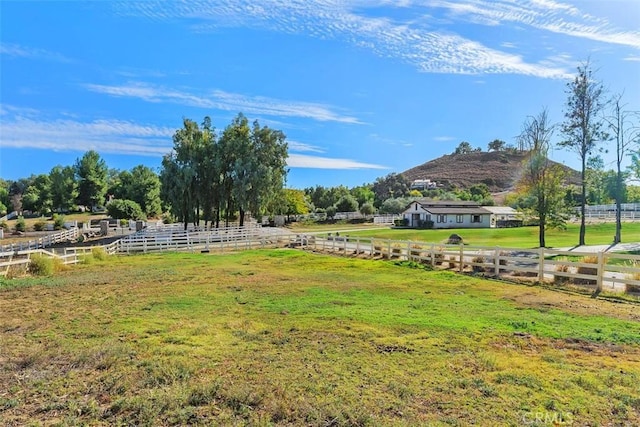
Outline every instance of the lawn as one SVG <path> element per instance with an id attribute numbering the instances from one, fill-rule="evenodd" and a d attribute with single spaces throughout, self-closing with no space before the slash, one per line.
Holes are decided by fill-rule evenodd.
<path id="1" fill-rule="evenodd" d="M 495 246 L 529 248 L 538 247 L 538 227 L 521 227 L 519 228 L 501 228 L 434 230 L 402 229 L 394 229 L 388 228 L 349 232 L 349 236 L 357 236 L 399 240 L 411 240 L 440 243 L 446 241 L 452 233 L 456 233 L 463 237 L 465 244 L 480 246 Z M 579 224 L 568 224 L 566 230 L 547 230 L 546 235 L 546 245 L 552 247 L 572 247 L 578 243 L 579 231 Z M 587 225 L 585 241 L 587 245 L 598 245 L 611 244 L 615 233 L 615 223 L 600 223 Z M 623 223 L 622 242 L 640 242 L 640 222 Z"/>
<path id="2" fill-rule="evenodd" d="M 544 420 L 581 425 L 640 424 L 640 310 L 637 304 L 619 304 L 527 286 L 501 283 L 439 271 L 425 271 L 388 262 L 327 256 L 292 250 L 264 250 L 222 255 L 178 254 L 123 256 L 74 267 L 49 278 L 26 278 L 0 281 L 0 419 L 9 425 L 185 425 L 474 425 L 551 425 Z"/>

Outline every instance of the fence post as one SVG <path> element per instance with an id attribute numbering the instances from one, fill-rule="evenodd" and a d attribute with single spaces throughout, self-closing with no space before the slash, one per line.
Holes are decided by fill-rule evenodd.
<path id="1" fill-rule="evenodd" d="M 539 262 L 538 269 L 539 267 L 538 274 L 538 280 L 541 284 L 544 280 L 544 264 L 545 258 L 544 251 L 545 247 L 540 247 L 539 250 Z"/>
<path id="2" fill-rule="evenodd" d="M 464 253 L 464 245 L 461 241 L 459 250 L 460 252 L 460 257 L 459 272 L 462 273 L 463 271 L 464 265 L 463 261 Z"/>
<path id="3" fill-rule="evenodd" d="M 389 239 L 388 241 L 387 248 L 388 246 L 387 259 L 391 259 L 391 239 Z"/>
<path id="4" fill-rule="evenodd" d="M 408 241 L 407 244 L 407 259 L 408 261 L 412 261 L 411 246 L 411 241 Z"/>
<path id="5" fill-rule="evenodd" d="M 435 267 L 435 244 L 433 243 L 431 243 L 430 252 L 430 259 L 432 267 Z"/>
<path id="6" fill-rule="evenodd" d="M 599 251 L 597 255 L 597 279 L 595 295 L 599 294 L 602 290 L 603 288 L 604 266 L 604 259 L 605 259 L 603 251 Z"/>
<path id="7" fill-rule="evenodd" d="M 495 265 L 495 276 L 498 277 L 500 273 L 500 252 L 499 247 L 497 247 L 494 249 L 495 251 L 494 261 Z"/>

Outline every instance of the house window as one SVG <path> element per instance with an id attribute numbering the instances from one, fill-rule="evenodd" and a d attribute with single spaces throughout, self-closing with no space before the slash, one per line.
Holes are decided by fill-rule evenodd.
<path id="1" fill-rule="evenodd" d="M 472 223 L 481 223 L 482 221 L 482 216 L 480 215 L 472 215 Z"/>
<path id="2" fill-rule="evenodd" d="M 415 209 L 417 212 L 418 208 L 418 204 L 415 205 Z"/>
<path id="3" fill-rule="evenodd" d="M 456 217 L 456 222 L 459 223 L 463 223 L 463 215 L 461 214 L 457 214 Z"/>
<path id="4" fill-rule="evenodd" d="M 440 223 L 446 223 L 447 220 L 446 215 L 437 215 L 437 222 Z"/>

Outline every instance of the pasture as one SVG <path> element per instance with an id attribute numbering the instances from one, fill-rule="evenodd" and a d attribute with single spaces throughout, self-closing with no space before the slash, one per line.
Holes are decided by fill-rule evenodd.
<path id="1" fill-rule="evenodd" d="M 286 249 L 246 251 L 221 255 L 174 253 L 114 257 L 75 267 L 46 278 L 1 279 L 0 288 L 0 419 L 7 425 L 318 425 L 548 425 L 552 422 L 580 425 L 640 424 L 640 308 L 636 305 L 611 302 L 529 286 L 509 284 L 441 271 L 429 271 L 391 262 L 327 256 Z"/>

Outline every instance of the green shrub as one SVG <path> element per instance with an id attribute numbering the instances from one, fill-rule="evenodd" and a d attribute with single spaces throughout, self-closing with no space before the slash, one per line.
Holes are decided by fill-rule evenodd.
<path id="1" fill-rule="evenodd" d="M 9 229 L 9 227 L 6 221 L 2 220 L 4 221 L 0 221 L 0 229 L 1 227 L 4 231 L 8 231 Z"/>
<path id="2" fill-rule="evenodd" d="M 41 276 L 51 276 L 54 271 L 54 261 L 50 258 L 40 254 L 33 254 L 30 259 L 28 270 L 28 272 L 34 275 Z"/>
<path id="3" fill-rule="evenodd" d="M 110 202 L 107 206 L 107 211 L 110 216 L 115 219 L 125 219 L 142 220 L 146 219 L 145 215 L 140 206 L 137 202 L 130 200 L 117 199 Z"/>
<path id="4" fill-rule="evenodd" d="M 63 215 L 55 214 L 53 215 L 54 225 L 54 230 L 61 230 L 64 226 L 65 221 L 65 217 Z"/>
<path id="5" fill-rule="evenodd" d="M 94 263 L 95 259 L 93 255 L 91 254 L 85 253 L 87 254 L 84 254 L 79 257 L 79 261 L 81 264 L 90 265 Z"/>
<path id="6" fill-rule="evenodd" d="M 19 232 L 25 232 L 26 230 L 26 224 L 24 218 L 21 216 L 20 215 L 17 219 L 15 226 L 15 230 Z"/>
<path id="7" fill-rule="evenodd" d="M 36 222 L 35 222 L 33 226 L 34 231 L 44 231 L 46 226 L 46 222 L 41 220 Z"/>
<path id="8" fill-rule="evenodd" d="M 91 251 L 91 254 L 95 260 L 99 261 L 103 261 L 106 260 L 108 255 L 104 248 L 100 247 L 93 247 Z"/>

